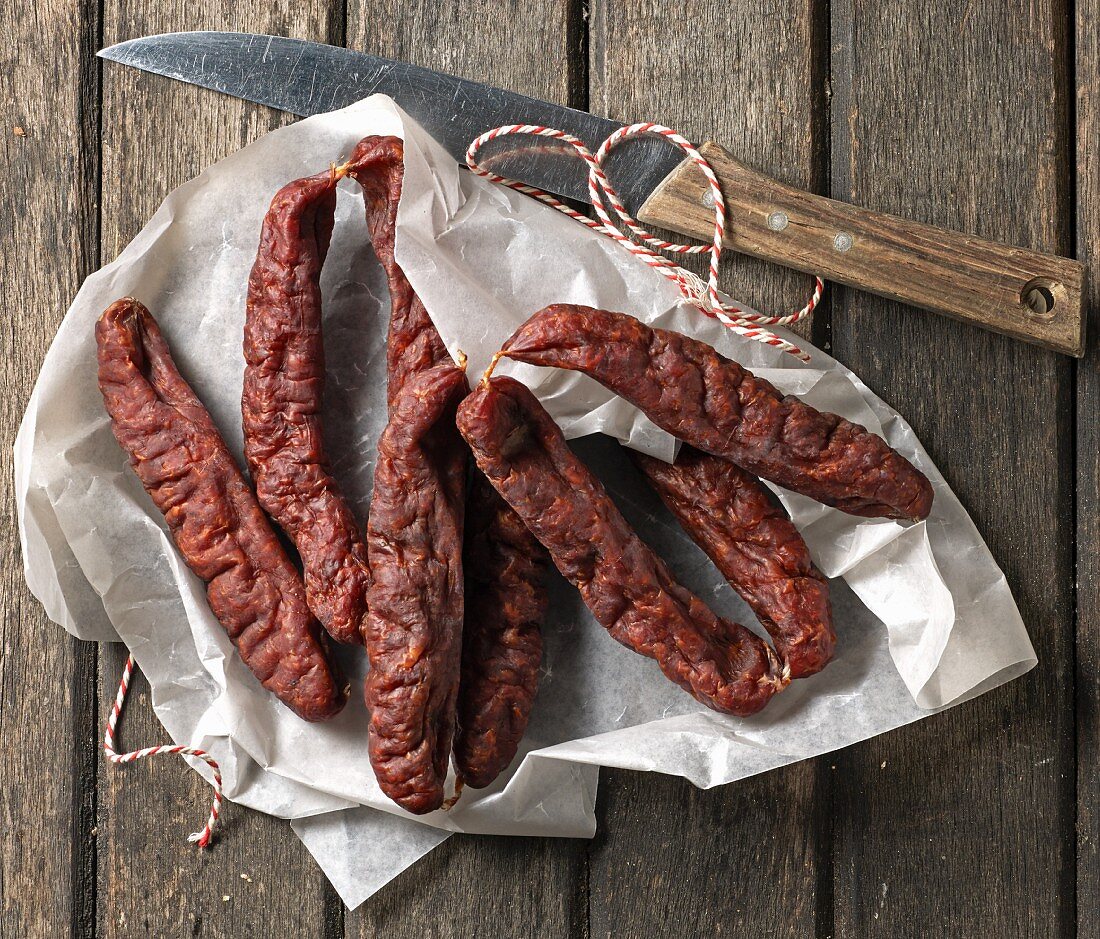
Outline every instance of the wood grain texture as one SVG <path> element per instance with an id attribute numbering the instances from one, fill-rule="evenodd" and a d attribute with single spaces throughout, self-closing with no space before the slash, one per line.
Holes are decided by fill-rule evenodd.
<path id="1" fill-rule="evenodd" d="M 1078 0 L 1076 7 L 1076 62 L 1077 184 L 1076 188 L 1077 252 L 1090 270 L 1086 307 L 1092 318 L 1086 356 L 1077 366 L 1076 410 L 1077 614 L 1075 688 L 1077 757 L 1077 845 L 1076 896 L 1077 936 L 1083 939 L 1100 935 L 1100 713 L 1100 524 L 1100 265 L 1100 29 L 1100 1 Z"/>
<path id="2" fill-rule="evenodd" d="M 715 790 L 697 791 L 686 781 L 620 771 L 603 771 L 599 807 L 600 830 L 590 860 L 590 933 L 591 937 L 681 935 L 813 935 L 817 924 L 818 822 L 814 812 L 816 765 L 812 760 Z M 806 189 L 819 184 L 823 170 L 818 113 L 824 93 L 813 54 L 819 38 L 813 4 L 799 0 L 745 4 L 704 1 L 692 4 L 690 17 L 654 0 L 600 0 L 592 6 L 591 110 L 623 121 L 656 119 L 697 140 L 712 136 L 733 142 L 767 171 Z M 734 295 L 769 311 L 788 312 L 803 305 L 812 286 L 804 276 L 734 255 L 723 261 L 722 283 Z M 721 62 L 729 65 L 717 70 L 706 65 Z"/>
<path id="3" fill-rule="evenodd" d="M 583 927 L 586 842 L 574 840 L 478 837 L 451 839 L 346 918 L 346 936 L 402 938 L 429 934 L 441 936 L 536 935 L 555 936 L 578 935 Z M 577 89 L 583 81 L 583 70 L 577 71 L 578 44 L 583 33 L 579 4 L 562 0 L 492 0 L 472 6 L 455 0 L 349 0 L 346 41 L 351 48 L 434 68 L 563 104 L 578 105 Z"/>
<path id="4" fill-rule="evenodd" d="M 471 939 L 475 937 L 582 937 L 586 935 L 585 872 L 584 855 L 588 842 L 571 839 L 550 839 L 454 835 L 353 912 L 346 914 L 345 934 L 350 937 L 398 939 Z"/>
<path id="5" fill-rule="evenodd" d="M 621 771 L 602 771 L 598 804 L 600 828 L 592 848 L 590 880 L 590 918 L 588 935 L 595 939 L 642 936 L 741 936 L 794 937 L 814 936 L 818 913 L 819 824 L 815 816 L 814 764 L 810 761 L 713 790 L 701 790 L 681 778 Z"/>
<path id="6" fill-rule="evenodd" d="M 851 286 L 1073 356 L 1083 354 L 1082 267 L 1078 261 L 974 237 L 819 196 L 779 182 L 735 158 L 718 143 L 708 142 L 700 150 L 720 180 L 727 213 L 725 244 L 734 250 Z M 686 160 L 655 189 L 637 217 L 704 240 L 713 237 L 714 218 L 710 184 L 693 162 Z"/>
<path id="7" fill-rule="evenodd" d="M 88 38 L 95 33 L 95 7 L 79 2 L 54 3 L 45 17 L 19 0 L 2 0 L 0 18 L 6 25 L 0 43 L 0 95 L 6 106 L 0 132 L 0 279 L 10 300 L 0 337 L 0 517 L 2 572 L 0 583 L 0 840 L 0 935 L 40 937 L 62 934 L 87 935 L 94 922 L 94 794 L 95 648 L 68 638 L 45 614 L 25 585 L 17 534 L 11 446 L 45 351 L 81 279 L 96 266 L 97 107 L 94 70 L 89 67 Z"/>
<path id="8" fill-rule="evenodd" d="M 211 790 L 198 776 L 165 756 L 124 767 L 102 765 L 99 788 L 99 936 L 244 936 L 269 934 L 331 936 L 340 934 L 340 908 L 319 869 L 285 822 L 228 804 L 214 850 L 202 854 L 185 841 L 206 813 Z M 103 80 L 103 147 L 102 262 L 109 261 L 128 243 L 173 188 L 270 129 L 292 119 L 284 114 L 106 62 Z M 104 6 L 104 45 L 145 34 L 198 28 L 237 29 L 332 41 L 341 37 L 342 23 L 325 2 L 233 3 L 210 0 L 150 4 L 111 0 Z M 153 716 L 143 679 L 121 725 L 122 746 L 131 748 L 166 741 L 166 734 Z M 105 702 L 113 696 L 124 660 L 123 650 L 109 647 L 101 655 L 100 682 Z"/>
<path id="9" fill-rule="evenodd" d="M 1072 363 L 1067 358 L 853 292 L 834 292 L 833 338 L 836 354 L 909 420 L 985 537 L 1015 594 L 1040 660 L 1029 675 L 959 708 L 838 754 L 831 805 L 834 821 L 836 935 L 840 936 L 998 935 L 1066 936 L 1073 929 L 1073 724 Z M 1065 7 L 1055 0 L 1026 4 L 893 3 L 888 0 L 833 0 L 832 196 L 876 209 L 1060 254 L 1071 252 Z"/>

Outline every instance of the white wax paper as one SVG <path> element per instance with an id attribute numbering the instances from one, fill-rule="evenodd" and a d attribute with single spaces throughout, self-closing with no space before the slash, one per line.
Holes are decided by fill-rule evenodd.
<path id="1" fill-rule="evenodd" d="M 81 639 L 124 640 L 151 682 L 155 710 L 172 740 L 205 748 L 221 762 L 229 799 L 293 821 L 294 828 L 350 907 L 356 905 L 453 832 L 591 837 L 598 765 L 675 773 L 707 788 L 832 750 L 905 724 L 1022 674 L 1037 661 L 1007 584 L 977 531 L 904 420 L 845 368 L 815 349 L 811 366 L 737 337 L 682 302 L 674 286 L 612 243 L 539 203 L 461 172 L 440 148 L 385 97 L 378 96 L 273 132 L 174 191 L 120 257 L 84 282 L 46 358 L 14 448 L 19 520 L 27 581 L 54 621 Z M 917 525 L 857 519 L 779 490 L 831 584 L 838 643 L 836 659 L 822 674 L 794 683 L 755 718 L 741 720 L 708 711 L 662 677 L 655 664 L 617 645 L 590 617 L 573 589 L 554 574 L 540 689 L 521 758 L 487 791 L 467 791 L 454 809 L 414 820 L 380 795 L 366 756 L 366 711 L 359 695 L 328 725 L 306 725 L 265 692 L 245 668 L 207 607 L 203 585 L 186 568 L 113 437 L 97 390 L 93 324 L 106 305 L 128 293 L 141 299 L 159 320 L 181 368 L 240 458 L 241 345 L 246 282 L 268 200 L 281 185 L 347 156 L 361 137 L 372 133 L 404 136 L 406 173 L 398 220 L 397 256 L 452 351 L 464 351 L 475 377 L 506 336 L 532 312 L 549 302 L 571 301 L 620 310 L 703 339 L 819 408 L 835 411 L 882 434 L 931 478 L 936 491 L 933 515 Z M 384 422 L 384 342 L 389 296 L 368 241 L 356 185 L 344 182 L 323 282 L 328 380 L 325 403 L 330 456 L 362 521 L 368 508 L 375 443 Z M 629 519 L 683 581 L 723 614 L 758 628 L 755 619 L 647 489 L 613 439 L 597 435 L 576 443 L 579 454 L 600 474 Z M 502 363 L 534 389 L 572 439 L 600 432 L 667 459 L 675 453 L 673 440 L 587 378 Z M 341 658 L 356 685 L 366 668 L 362 649 L 342 649 Z"/>

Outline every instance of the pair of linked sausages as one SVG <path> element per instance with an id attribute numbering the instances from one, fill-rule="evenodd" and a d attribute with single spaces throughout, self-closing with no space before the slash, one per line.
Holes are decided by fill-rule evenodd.
<path id="1" fill-rule="evenodd" d="M 750 716 L 793 679 L 816 673 L 831 659 L 835 642 L 827 588 L 796 529 L 767 496 L 757 476 L 857 515 L 920 520 L 929 514 L 933 493 L 926 478 L 874 433 L 787 396 L 699 341 L 646 326 L 628 315 L 570 305 L 553 305 L 532 316 L 505 344 L 500 354 L 521 362 L 578 370 L 596 379 L 685 443 L 674 465 L 635 454 L 635 462 L 673 514 L 755 612 L 775 647 L 742 626 L 720 618 L 681 585 L 624 520 L 598 479 L 573 455 L 559 429 L 529 390 L 511 378 L 487 377 L 472 392 L 394 257 L 396 216 L 403 178 L 403 143 L 394 137 L 367 137 L 343 166 L 290 183 L 276 195 L 265 218 L 248 290 L 242 415 L 251 489 L 204 407 L 180 375 L 153 317 L 132 297 L 114 303 L 96 324 L 100 385 L 116 437 L 165 520 L 186 563 L 207 584 L 210 607 L 259 681 L 306 721 L 328 720 L 343 707 L 349 690 L 329 654 L 328 639 L 364 644 L 371 664 L 364 695 L 370 712 L 368 752 L 382 792 L 412 813 L 443 807 L 451 754 L 459 782 L 483 788 L 514 760 L 537 690 L 548 558 L 577 589 L 597 620 L 623 645 L 656 660 L 663 673 L 704 704 L 723 713 Z M 380 440 L 368 523 L 364 534 L 330 470 L 321 421 L 324 377 L 320 275 L 332 234 L 338 181 L 347 175 L 362 186 L 371 242 L 387 274 L 392 308 L 388 337 L 388 422 Z M 268 518 L 285 531 L 300 555 L 302 575 L 284 550 Z"/>

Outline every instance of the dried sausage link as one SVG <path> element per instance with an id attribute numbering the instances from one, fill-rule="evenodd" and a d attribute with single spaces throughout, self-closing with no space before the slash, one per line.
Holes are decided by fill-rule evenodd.
<path id="1" fill-rule="evenodd" d="M 771 500 L 761 484 L 750 474 L 729 462 L 683 445 L 674 465 L 630 450 L 633 460 L 687 533 L 705 551 L 728 582 L 749 605 L 772 638 L 777 650 L 789 665 L 792 679 L 819 672 L 832 658 L 835 642 L 827 582 L 814 566 L 805 543 L 795 526 Z"/>
<path id="2" fill-rule="evenodd" d="M 410 378 L 392 404 L 390 419 L 379 443 L 367 537 L 372 576 L 365 639 L 371 665 L 364 692 L 370 713 L 369 755 L 382 791 L 406 810 L 420 815 L 441 806 L 454 727 L 463 619 L 462 536 L 466 460 L 454 424 L 455 407 L 467 390 L 464 372 L 452 365 L 441 365 Z"/>
<path id="3" fill-rule="evenodd" d="M 395 258 L 396 219 L 403 180 L 403 143 L 398 137 L 364 137 L 352 154 L 348 173 L 362 188 L 371 243 L 387 275 L 391 304 L 387 344 L 389 423 L 380 444 L 368 534 L 368 557 L 377 565 L 365 635 L 371 666 L 365 693 L 372 712 L 370 755 L 382 790 L 409 811 L 421 814 L 441 806 L 454 730 L 463 614 L 461 549 L 467 455 L 453 424 L 454 405 L 469 390 L 463 374 L 457 372 L 432 321 Z"/>
<path id="4" fill-rule="evenodd" d="M 320 627 L 308 609 L 302 582 L 207 412 L 177 370 L 153 316 L 137 301 L 128 297 L 110 306 L 96 325 L 99 383 L 115 435 L 147 492 L 164 515 L 176 545 L 191 570 L 207 584 L 208 603 L 246 663 L 263 685 L 303 719 L 317 722 L 335 715 L 346 702 L 347 688 L 327 653 Z"/>
<path id="5" fill-rule="evenodd" d="M 361 185 L 372 246 L 387 275 L 390 305 L 386 358 L 389 422 L 379 447 L 367 539 L 369 560 L 377 565 L 366 625 L 366 644 L 372 667 L 366 683 L 366 700 L 372 711 L 370 747 L 372 763 L 383 793 L 418 815 L 441 807 L 453 732 L 460 670 L 463 608 L 462 554 L 463 494 L 467 456 L 453 422 L 454 406 L 469 388 L 454 365 L 428 313 L 395 259 L 397 208 L 405 173 L 404 143 L 394 136 L 367 136 L 354 148 L 348 174 Z"/>
<path id="6" fill-rule="evenodd" d="M 335 640 L 360 643 L 369 579 L 366 548 L 356 520 L 330 469 L 324 446 L 322 404 L 325 373 L 320 276 L 332 233 L 336 200 L 336 174 L 326 173 L 293 181 L 277 193 L 263 222 L 258 253 L 249 280 L 244 338 L 245 367 L 242 402 L 245 453 L 260 503 L 294 542 L 302 560 L 307 598 L 312 611 Z"/>
<path id="7" fill-rule="evenodd" d="M 396 221 L 403 180 L 403 140 L 392 136 L 368 136 L 358 144 L 351 158 L 348 175 L 357 180 L 363 190 L 368 228 L 373 248 L 387 275 L 391 304 L 390 322 L 387 344 L 388 395 L 390 407 L 409 378 L 434 366 L 452 361 L 422 302 L 415 292 L 395 258 Z"/>
<path id="8" fill-rule="evenodd" d="M 486 484 L 475 479 L 471 489 L 468 517 L 476 528 L 466 546 L 466 610 L 463 630 L 462 677 L 458 701 L 459 723 L 455 741 L 455 765 L 465 782 L 475 788 L 489 783 L 511 762 L 527 724 L 536 689 L 541 647 L 539 624 L 546 604 L 539 581 L 542 549 L 528 534 L 520 521 Z M 352 156 L 349 174 L 360 182 L 364 195 L 367 221 L 374 250 L 387 273 L 391 302 L 391 315 L 387 347 L 388 395 L 392 410 L 394 400 L 411 377 L 451 359 L 426 310 L 395 259 L 396 218 L 403 179 L 403 142 L 397 137 L 369 137 L 360 142 Z"/>
<path id="9" fill-rule="evenodd" d="M 928 517 L 934 493 L 928 479 L 877 435 L 837 415 L 818 411 L 792 396 L 784 396 L 774 387 L 707 345 L 674 332 L 649 327 L 629 315 L 560 303 L 536 313 L 503 345 L 506 356 L 526 363 L 577 370 L 593 378 L 643 411 L 659 427 L 701 450 L 729 460 L 760 477 L 855 515 L 919 520 Z"/>
<path id="10" fill-rule="evenodd" d="M 665 675 L 708 707 L 745 717 L 759 711 L 790 679 L 769 645 L 742 626 L 719 618 L 697 598 L 675 581 L 663 562 L 638 538 L 593 474 L 572 454 L 560 430 L 527 388 L 512 379 L 501 377 L 482 382 L 458 409 L 458 427 L 472 449 L 479 468 L 549 552 L 558 570 L 577 587 L 595 618 L 622 644 L 657 661 Z"/>
<path id="11" fill-rule="evenodd" d="M 476 789 L 489 785 L 513 760 L 528 723 L 536 694 L 542 647 L 541 626 L 548 602 L 545 576 L 548 559 L 543 548 L 512 509 L 506 504 L 481 473 L 475 471 L 467 501 L 464 556 L 465 580 L 465 608 L 461 676 L 454 753 L 455 767 L 465 783 Z"/>

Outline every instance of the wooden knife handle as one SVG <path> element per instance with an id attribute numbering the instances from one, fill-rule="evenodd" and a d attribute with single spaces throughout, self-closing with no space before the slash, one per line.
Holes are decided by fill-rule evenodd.
<path id="1" fill-rule="evenodd" d="M 1084 352 L 1083 266 L 1077 261 L 997 243 L 876 212 L 801 191 L 781 183 L 744 165 L 712 141 L 700 149 L 720 178 L 727 207 L 726 245 L 734 250 L 939 313 L 1079 358 Z M 654 190 L 639 213 L 640 220 L 710 242 L 715 219 L 708 185 L 698 168 L 686 160 Z"/>

